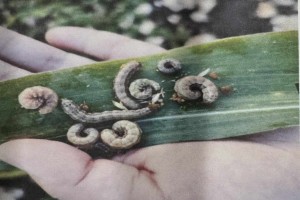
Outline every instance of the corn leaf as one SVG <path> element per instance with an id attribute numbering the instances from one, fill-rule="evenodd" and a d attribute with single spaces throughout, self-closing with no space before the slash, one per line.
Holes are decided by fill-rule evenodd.
<path id="1" fill-rule="evenodd" d="M 208 44 L 174 49 L 162 54 L 134 59 L 141 62 L 144 68 L 133 78 L 147 78 L 159 82 L 165 91 L 164 105 L 159 111 L 148 117 L 137 120 L 143 131 L 142 142 L 136 147 L 143 147 L 167 143 L 218 139 L 253 134 L 258 132 L 299 125 L 299 104 L 297 87 L 298 79 L 298 44 L 297 31 L 276 33 L 268 33 L 223 39 Z M 51 114 L 41 115 L 36 111 L 21 108 L 18 102 L 18 94 L 25 88 L 39 85 L 48 87 L 56 91 L 60 98 L 66 98 L 74 100 L 78 104 L 85 102 L 88 106 L 91 112 L 96 112 L 116 109 L 111 102 L 116 99 L 113 90 L 113 80 L 121 65 L 129 60 L 118 60 L 107 62 L 101 62 L 85 66 L 33 75 L 0 83 L 1 102 L 0 107 L 0 143 L 17 138 L 39 138 L 66 141 L 65 135 L 69 127 L 75 123 L 69 116 L 65 114 L 59 106 Z M 230 88 L 229 92 L 224 89 L 217 101 L 211 105 L 206 105 L 196 102 L 189 102 L 181 104 L 169 100 L 173 93 L 174 81 L 185 75 L 197 75 L 208 68 L 219 76 L 216 80 L 209 77 L 219 88 Z M 176 58 L 183 64 L 183 71 L 176 76 L 167 76 L 160 73 L 156 70 L 158 61 L 165 58 Z M 0 163 L 0 178 L 16 172 L 10 166 Z M 99 128 L 110 126 L 110 124 L 94 125 Z"/>

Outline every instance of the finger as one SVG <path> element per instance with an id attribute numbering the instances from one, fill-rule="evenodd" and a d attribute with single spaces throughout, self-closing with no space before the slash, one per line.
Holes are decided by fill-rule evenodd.
<path id="1" fill-rule="evenodd" d="M 23 139 L 8 142 L 0 145 L 0 159 L 6 162 L 24 170 L 46 191 L 51 195 L 59 199 L 118 199 L 141 199 L 144 195 L 142 189 L 145 185 L 148 191 L 153 192 L 153 194 L 149 195 L 149 199 L 156 199 L 152 196 L 158 193 L 154 190 L 149 190 L 151 183 L 146 175 L 139 173 L 137 169 L 117 162 L 101 159 L 94 161 L 85 153 L 71 146 L 58 142 L 34 139 Z M 132 188 L 137 188 L 136 190 Z"/>
<path id="2" fill-rule="evenodd" d="M 23 68 L 27 70 L 32 72 L 36 72 L 52 70 L 61 68 L 77 66 L 91 63 L 94 61 L 74 54 L 68 53 L 43 43 L 22 35 L 4 28 L 0 26 L 0 58 L 5 61 L 12 64 Z"/>
<path id="3" fill-rule="evenodd" d="M 32 74 L 29 71 L 22 69 L 16 67 L 5 62 L 0 60 L 0 81 L 2 81 L 17 78 L 28 75 Z"/>
<path id="4" fill-rule="evenodd" d="M 0 159 L 17 167 L 25 171 L 30 175 L 48 191 L 53 194 L 56 194 L 60 188 L 56 188 L 55 184 L 63 186 L 66 189 L 80 180 L 83 175 L 92 166 L 92 162 L 89 156 L 83 152 L 62 143 L 43 140 L 23 139 L 25 140 L 17 140 L 8 142 L 0 145 Z"/>
<path id="5" fill-rule="evenodd" d="M 147 43 L 143 42 L 113 33 L 108 32 L 76 27 L 58 27 L 50 30 L 46 33 L 46 40 L 51 44 L 59 48 L 70 50 L 82 53 L 99 58 L 105 60 L 125 58 L 143 56 L 158 53 L 165 51 L 163 48 Z"/>

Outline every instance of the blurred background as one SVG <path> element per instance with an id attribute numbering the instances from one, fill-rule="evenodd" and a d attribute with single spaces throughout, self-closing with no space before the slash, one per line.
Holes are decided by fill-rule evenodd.
<path id="1" fill-rule="evenodd" d="M 200 43 L 212 40 L 218 38 L 262 32 L 281 31 L 293 29 L 297 29 L 297 0 L 291 0 L 183 0 L 137 0 L 133 1 L 129 0 L 62 0 L 58 1 L 36 0 L 2 0 L 0 3 L 0 24 L 3 26 L 34 38 L 43 41 L 46 30 L 52 27 L 65 25 L 87 27 L 102 30 L 111 31 L 156 44 L 168 49 L 196 43 Z"/>
<path id="2" fill-rule="evenodd" d="M 46 0 L 0 0 L 0 25 L 41 41 L 45 42 L 44 37 L 45 32 L 50 28 L 58 26 L 78 26 L 110 31 L 155 44 L 168 49 L 191 45 L 206 43 L 221 38 L 264 32 L 294 30 L 298 30 L 298 4 L 297 0 L 149 0 L 118 0 L 54 0 L 50 1 Z M 28 177 L 21 177 L 16 179 L 0 180 L 0 200 L 14 200 L 18 199 L 25 200 L 43 200 L 52 199 Z"/>

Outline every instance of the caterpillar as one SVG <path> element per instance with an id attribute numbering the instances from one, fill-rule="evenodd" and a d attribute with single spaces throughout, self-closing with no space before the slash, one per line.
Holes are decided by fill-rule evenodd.
<path id="1" fill-rule="evenodd" d="M 179 97 L 186 100 L 195 100 L 200 98 L 201 99 L 203 103 L 213 103 L 218 97 L 218 89 L 212 81 L 201 76 L 186 76 L 176 81 L 174 88 L 178 96 Z"/>
<path id="2" fill-rule="evenodd" d="M 86 146 L 94 143 L 98 140 L 99 136 L 99 132 L 95 129 L 94 128 L 90 128 L 84 129 L 84 125 L 80 123 L 74 125 L 69 128 L 67 134 L 67 138 L 72 144 L 80 146 Z M 81 136 L 80 133 L 82 130 L 87 136 L 85 137 Z"/>
<path id="3" fill-rule="evenodd" d="M 164 59 L 159 61 L 157 67 L 160 72 L 164 74 L 174 74 L 181 70 L 182 68 L 181 64 L 178 60 L 171 58 L 167 58 L 169 59 Z"/>
<path id="4" fill-rule="evenodd" d="M 113 124 L 112 129 L 113 130 L 107 129 L 102 130 L 100 135 L 102 142 L 114 149 L 127 149 L 131 147 L 139 142 L 141 137 L 142 131 L 139 126 L 135 123 L 127 120 L 121 120 Z"/>
<path id="5" fill-rule="evenodd" d="M 52 112 L 56 107 L 58 103 L 58 97 L 56 93 L 51 89 L 46 87 L 40 86 L 34 86 L 25 89 L 19 94 L 18 99 L 19 102 L 22 107 L 26 109 L 38 109 L 40 114 L 46 114 Z"/>
<path id="6" fill-rule="evenodd" d="M 130 109 L 136 109 L 140 108 L 141 105 L 133 99 L 128 95 L 128 85 L 129 81 L 134 74 L 141 69 L 141 65 L 139 62 L 135 61 L 131 61 L 122 65 L 120 70 L 116 76 L 114 80 L 114 87 L 113 87 L 117 98 L 124 104 L 124 106 Z"/>
<path id="7" fill-rule="evenodd" d="M 70 127 L 67 133 L 67 139 L 73 144 L 80 147 L 87 147 L 94 144 L 98 148 L 109 154 L 110 150 L 107 146 L 113 149 L 129 149 L 140 141 L 142 132 L 140 128 L 136 123 L 125 120 L 121 120 L 113 124 L 112 129 L 106 129 L 102 130 L 100 134 L 95 128 L 90 128 L 84 129 L 84 125 L 81 123 L 76 124 Z M 79 134 L 83 131 L 83 132 L 88 135 L 84 137 Z M 99 143 L 101 139 L 104 144 Z"/>
<path id="8" fill-rule="evenodd" d="M 80 122 L 85 123 L 99 123 L 116 120 L 129 119 L 134 119 L 142 117 L 149 114 L 153 112 L 153 110 L 157 108 L 157 106 L 150 106 L 143 108 L 135 110 L 118 110 L 106 111 L 102 112 L 88 113 L 86 111 L 79 109 L 81 108 L 77 105 L 71 100 L 66 99 L 62 99 L 61 105 L 63 110 L 67 114 L 73 119 Z"/>
<path id="9" fill-rule="evenodd" d="M 159 84 L 156 82 L 152 80 L 146 79 L 137 79 L 130 84 L 129 89 L 130 94 L 137 99 L 142 100 L 148 99 L 152 97 L 154 93 L 154 92 L 158 92 L 161 89 Z"/>

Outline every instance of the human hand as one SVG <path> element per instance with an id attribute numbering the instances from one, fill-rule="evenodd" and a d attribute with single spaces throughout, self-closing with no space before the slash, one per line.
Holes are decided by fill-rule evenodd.
<path id="1" fill-rule="evenodd" d="M 109 160 L 103 159 L 92 160 L 90 156 L 76 148 L 60 142 L 34 139 L 21 139 L 8 142 L 0 145 L 0 159 L 24 170 L 46 191 L 51 195 L 59 199 L 92 199 L 131 199 L 156 199 L 188 200 L 203 199 L 296 199 L 300 196 L 300 150 L 297 144 L 275 142 L 269 145 L 243 141 L 229 141 L 197 142 L 161 145 L 135 150 Z M 0 76 L 2 80 L 26 75 L 31 73 L 86 64 L 94 62 L 93 60 L 62 51 L 4 29 L 0 29 Z M 92 56 L 96 58 L 105 60 L 145 55 L 164 51 L 163 49 L 151 45 L 110 33 L 80 28 L 65 27 L 51 30 L 47 33 L 46 38 L 49 43 L 54 46 Z"/>

